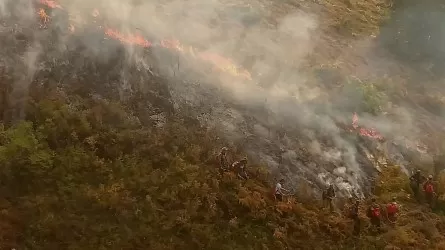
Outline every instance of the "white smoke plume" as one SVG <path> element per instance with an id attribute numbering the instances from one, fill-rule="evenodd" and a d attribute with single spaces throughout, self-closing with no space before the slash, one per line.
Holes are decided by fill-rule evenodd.
<path id="1" fill-rule="evenodd" d="M 363 143 L 338 126 L 339 121 L 349 125 L 353 110 L 349 108 L 338 108 L 337 103 L 347 103 L 348 107 L 356 107 L 361 100 L 332 98 L 322 84 L 313 80 L 313 76 L 302 69 L 309 55 L 314 52 L 317 40 L 322 35 L 318 15 L 293 8 L 278 11 L 269 9 L 256 2 L 248 4 L 231 4 L 221 0 L 164 1 L 96 0 L 57 1 L 62 8 L 47 8 L 49 13 L 48 30 L 38 30 L 37 2 L 9 0 L 2 0 L 0 4 L 0 20 L 9 20 L 14 16 L 22 26 L 35 30 L 32 34 L 34 42 L 22 51 L 26 68 L 13 67 L 27 75 L 15 81 L 15 88 L 27 87 L 33 79 L 42 49 L 51 46 L 56 48 L 52 53 L 63 53 L 80 44 L 84 47 L 75 62 L 58 61 L 58 63 L 73 64 L 85 67 L 91 57 L 105 62 L 112 60 L 120 51 L 120 46 L 107 45 L 96 37 L 104 36 L 104 29 L 112 28 L 124 33 L 139 33 L 148 40 L 178 39 L 190 53 L 215 53 L 232 59 L 239 67 L 250 71 L 252 81 L 215 70 L 196 60 L 190 60 L 188 56 L 168 56 L 155 50 L 143 49 L 138 46 L 125 45 L 125 56 L 115 63 L 122 66 L 116 80 L 104 83 L 102 89 L 112 85 L 118 88 L 120 98 L 125 99 L 128 93 L 142 89 L 147 92 L 151 91 L 146 85 L 143 76 L 159 74 L 169 80 L 168 86 L 176 109 L 189 105 L 198 119 L 206 126 L 219 128 L 222 134 L 231 140 L 241 143 L 250 154 L 269 166 L 274 174 L 287 176 L 295 185 L 304 178 L 320 186 L 334 182 L 341 189 L 362 195 L 372 172 L 372 165 L 364 163 L 363 156 L 358 145 Z M 412 116 L 402 108 L 397 117 L 403 119 L 397 122 L 386 117 L 360 116 L 360 122 L 375 127 L 385 135 L 398 135 L 408 131 L 413 132 Z M 134 83 L 134 73 L 124 65 L 136 65 L 140 79 Z M 1 31 L 0 39 L 11 35 L 10 31 Z M 398 131 L 395 125 L 405 125 Z M 149 60 L 146 53 L 152 53 Z M 157 71 L 153 72 L 154 64 Z"/>

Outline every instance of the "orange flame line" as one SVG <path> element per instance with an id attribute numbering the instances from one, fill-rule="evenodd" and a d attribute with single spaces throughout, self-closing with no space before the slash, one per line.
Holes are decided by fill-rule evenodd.
<path id="1" fill-rule="evenodd" d="M 251 74 L 246 70 L 242 70 L 238 68 L 234 62 L 230 59 L 222 56 L 215 53 L 209 52 L 202 52 L 198 53 L 198 57 L 202 60 L 213 64 L 215 69 L 228 73 L 234 76 L 241 77 L 245 79 L 252 80 Z M 116 30 L 110 28 L 106 28 L 104 32 L 109 37 L 117 40 L 125 44 L 136 45 L 148 48 L 152 46 L 152 42 L 148 41 L 139 34 L 133 35 L 134 34 L 125 35 Z M 186 48 L 177 40 L 167 40 L 165 39 L 160 41 L 160 46 L 168 49 L 172 49 L 178 52 L 187 53 L 194 58 L 196 57 L 196 49 L 191 46 L 188 46 L 188 50 L 183 49 Z M 63 9 L 61 5 L 57 4 L 55 0 L 39 0 L 40 3 L 47 6 L 51 8 L 58 8 Z M 91 16 L 96 17 L 100 15 L 99 11 L 96 9 L 94 9 Z M 71 24 L 68 28 L 73 34 L 75 27 Z M 44 19 L 44 25 L 49 20 L 49 16 L 48 19 Z"/>
<path id="2" fill-rule="evenodd" d="M 116 39 L 122 42 L 123 43 L 125 43 L 133 45 L 139 45 L 143 47 L 147 48 L 151 46 L 151 42 L 145 39 L 141 36 L 137 34 L 135 35 L 129 34 L 131 35 L 126 36 L 122 34 L 117 31 L 110 28 L 106 28 L 105 33 L 106 35 Z"/>
<path id="3" fill-rule="evenodd" d="M 369 129 L 364 128 L 360 128 L 358 124 L 358 117 L 356 113 L 354 112 L 352 120 L 352 126 L 354 129 L 358 129 L 359 134 L 363 136 L 369 137 L 374 139 L 378 139 L 381 140 L 385 138 L 377 131 L 373 128 Z"/>

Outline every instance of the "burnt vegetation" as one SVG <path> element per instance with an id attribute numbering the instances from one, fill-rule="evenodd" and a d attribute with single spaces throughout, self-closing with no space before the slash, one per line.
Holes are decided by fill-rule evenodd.
<path id="1" fill-rule="evenodd" d="M 445 178 L 440 172 L 443 159 L 438 157 L 434 167 L 437 178 L 439 199 L 434 213 L 413 200 L 406 174 L 390 161 L 373 180 L 367 180 L 374 188 L 365 192 L 375 194 L 380 204 L 387 204 L 395 195 L 403 207 L 395 226 L 385 222 L 381 234 L 373 234 L 365 214 L 366 202 L 361 205 L 360 216 L 362 231 L 360 238 L 352 235 L 353 222 L 342 211 L 344 202 L 339 200 L 334 214 L 320 208 L 319 193 L 313 194 L 319 183 L 300 183 L 295 189 L 295 195 L 277 203 L 271 195 L 274 178 L 266 166 L 254 161 L 248 168 L 250 180 L 240 181 L 233 172 L 219 173 L 217 155 L 222 146 L 230 145 L 233 159 L 241 158 L 247 153 L 244 140 L 228 141 L 216 130 L 203 127 L 196 115 L 197 111 L 182 103 L 179 109 L 173 100 L 170 89 L 171 84 L 180 84 L 175 77 L 160 75 L 161 69 L 157 67 L 157 57 L 175 57 L 168 51 L 149 51 L 140 48 L 132 56 L 125 52 L 121 44 L 112 40 L 104 40 L 104 36 L 93 27 L 84 31 L 91 46 L 82 45 L 75 36 L 67 40 L 62 30 L 50 28 L 37 31 L 39 24 L 29 20 L 21 24 L 15 16 L 9 16 L 0 27 L 0 163 L 0 249 L 280 249 L 445 249 L 445 225 L 443 197 Z M 373 84 L 356 84 L 345 77 L 340 79 L 343 88 L 331 91 L 333 96 L 361 99 L 360 105 L 353 107 L 339 101 L 336 105 L 344 110 L 380 114 L 389 97 Z M 372 6 L 390 7 L 386 1 L 357 1 L 353 6 L 341 1 L 338 6 L 326 12 L 331 14 L 347 8 L 358 11 L 341 18 L 334 15 L 335 27 L 358 33 L 376 28 L 381 22 L 374 15 L 385 13 L 390 9 L 371 11 L 372 17 L 358 10 Z M 305 142 L 295 145 L 299 164 L 333 165 L 309 153 Z M 376 173 L 372 164 L 358 146 L 359 161 L 371 177 Z M 270 128 L 277 135 L 302 133 L 298 128 Z M 142 60 L 153 65 L 149 70 L 139 67 L 134 60 Z M 328 146 L 334 143 L 322 133 L 319 140 Z M 370 140 L 361 138 L 358 143 L 368 145 L 373 144 Z M 250 119 L 261 122 L 250 109 Z M 268 148 L 268 142 L 262 141 L 256 146 Z M 341 136 L 356 138 L 354 134 L 342 132 Z M 271 152 L 280 151 L 275 146 L 269 146 Z M 34 50 L 39 50 L 37 58 L 32 59 Z M 34 59 L 32 70 L 26 63 Z M 326 8 L 338 1 L 329 0 Z"/>

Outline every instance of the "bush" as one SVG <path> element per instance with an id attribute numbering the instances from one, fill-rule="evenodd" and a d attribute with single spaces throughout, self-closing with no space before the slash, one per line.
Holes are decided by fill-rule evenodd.
<path id="1" fill-rule="evenodd" d="M 310 195 L 305 195 L 310 188 L 302 184 L 299 199 L 291 197 L 284 202 L 276 202 L 271 199 L 268 173 L 262 167 L 254 166 L 258 171 L 250 175 L 254 177 L 247 181 L 241 181 L 231 172 L 220 175 L 213 153 L 226 142 L 216 139 L 217 134 L 197 126 L 184 127 L 180 119 L 171 121 L 163 128 L 144 126 L 138 123 L 131 111 L 120 105 L 75 98 L 83 105 L 74 106 L 68 102 L 64 103 L 58 97 L 31 102 L 27 115 L 28 120 L 10 127 L 0 126 L 0 158 L 2 162 L 0 176 L 6 201 L 0 200 L 1 210 L 0 236 L 8 238 L 0 243 L 0 248 L 10 247 L 40 249 L 263 249 L 352 249 L 355 243 L 352 239 L 352 222 L 340 214 L 332 214 L 322 211 Z M 425 248 L 428 241 L 441 242 L 445 231 L 445 221 L 433 214 L 410 208 L 412 212 L 400 215 L 400 228 L 390 229 L 375 241 L 365 227 L 361 243 L 368 249 L 382 248 L 389 243 L 401 248 Z M 394 165 L 383 170 L 376 188 L 376 194 L 381 202 L 387 202 L 394 194 L 411 206 L 408 191 L 407 177 Z M 437 246 L 432 243 L 426 248 L 433 249 Z"/>
<path id="2" fill-rule="evenodd" d="M 343 107 L 352 111 L 361 112 L 367 112 L 376 115 L 382 112 L 382 111 L 386 102 L 386 97 L 384 93 L 380 91 L 371 83 L 364 83 L 360 80 L 356 79 L 348 79 L 346 83 L 344 84 L 340 95 L 338 100 Z"/>

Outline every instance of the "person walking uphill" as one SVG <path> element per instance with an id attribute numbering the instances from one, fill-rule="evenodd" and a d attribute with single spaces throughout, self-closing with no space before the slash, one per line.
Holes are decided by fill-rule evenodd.
<path id="1" fill-rule="evenodd" d="M 223 172 L 227 171 L 229 167 L 229 163 L 227 157 L 228 148 L 227 147 L 223 147 L 219 155 L 219 163 L 221 172 Z"/>
<path id="2" fill-rule="evenodd" d="M 350 208 L 349 215 L 352 220 L 353 220 L 354 224 L 354 235 L 358 236 L 360 233 L 360 224 L 359 211 L 359 207 L 360 201 L 357 199 L 354 203 Z"/>
<path id="3" fill-rule="evenodd" d="M 428 205 L 432 208 L 433 208 L 433 203 L 435 195 L 434 185 L 433 180 L 433 176 L 431 175 L 429 175 L 428 180 L 424 183 L 423 188 L 423 189 L 425 193 L 425 198 Z"/>
<path id="4" fill-rule="evenodd" d="M 381 217 L 380 206 L 376 203 L 376 199 L 374 198 L 372 198 L 372 202 L 368 209 L 367 214 L 367 215 L 370 219 L 370 221 L 373 227 L 377 229 L 377 232 L 380 232 L 381 228 Z"/>
<path id="5" fill-rule="evenodd" d="M 274 196 L 275 200 L 282 201 L 283 201 L 283 197 L 284 195 L 283 191 L 288 192 L 290 191 L 282 187 L 284 184 L 285 180 L 283 179 L 281 179 L 276 185 L 274 191 Z"/>
<path id="6" fill-rule="evenodd" d="M 246 180 L 248 179 L 248 177 L 246 170 L 247 162 L 247 157 L 246 157 L 242 159 L 242 160 L 234 162 L 231 167 L 235 170 L 239 178 Z"/>
<path id="7" fill-rule="evenodd" d="M 327 202 L 329 205 L 330 211 L 333 212 L 334 210 L 333 200 L 336 196 L 334 186 L 333 184 L 330 184 L 328 188 L 323 192 L 322 197 L 324 205 L 325 207 Z"/>
<path id="8" fill-rule="evenodd" d="M 410 178 L 410 185 L 416 199 L 419 200 L 419 194 L 420 186 L 424 179 L 425 178 L 421 175 L 421 171 L 419 170 L 417 170 Z"/>
<path id="9" fill-rule="evenodd" d="M 397 218 L 397 215 L 399 211 L 399 206 L 396 201 L 396 198 L 394 197 L 391 202 L 387 205 L 387 218 L 390 223 L 395 223 Z"/>

